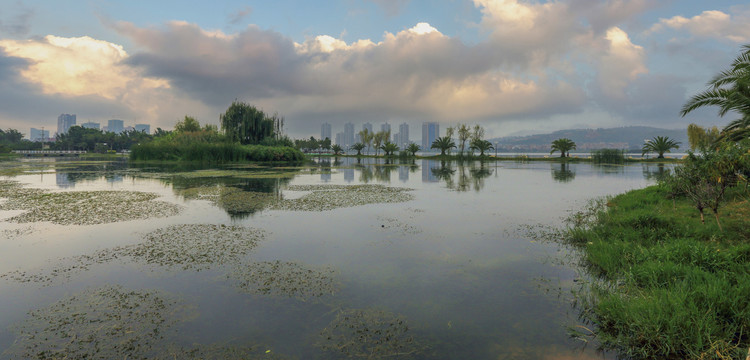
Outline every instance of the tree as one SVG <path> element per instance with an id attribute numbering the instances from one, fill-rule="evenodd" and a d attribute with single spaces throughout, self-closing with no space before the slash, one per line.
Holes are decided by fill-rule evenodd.
<path id="1" fill-rule="evenodd" d="M 460 146 L 460 155 L 463 156 L 464 154 L 466 142 L 471 136 L 471 130 L 469 126 L 465 124 L 459 124 L 457 130 L 458 134 L 458 138 Z"/>
<path id="2" fill-rule="evenodd" d="M 740 118 L 729 123 L 722 131 L 722 137 L 735 141 L 747 137 L 750 132 L 750 99 L 750 45 L 744 45 L 740 55 L 734 60 L 729 69 L 719 72 L 708 84 L 708 89 L 692 97 L 682 108 L 680 113 L 683 117 L 694 110 L 706 106 L 719 106 L 719 117 L 731 112 L 739 114 Z"/>
<path id="3" fill-rule="evenodd" d="M 262 111 L 251 105 L 235 100 L 230 106 L 225 113 L 220 115 L 220 120 L 222 129 L 229 140 L 243 144 L 257 144 L 265 138 L 270 137 L 280 137 L 283 126 L 283 119 L 277 115 L 269 116 Z"/>
<path id="4" fill-rule="evenodd" d="M 381 149 L 382 144 L 387 141 L 390 137 L 390 131 L 382 131 L 375 133 L 373 137 L 373 145 L 375 146 L 376 150 L 376 157 L 378 154 L 378 150 Z"/>
<path id="5" fill-rule="evenodd" d="M 332 149 L 335 155 L 338 155 L 342 153 L 343 152 L 343 148 L 340 145 L 336 144 L 332 146 Z"/>
<path id="6" fill-rule="evenodd" d="M 671 149 L 679 149 L 679 145 L 680 143 L 673 140 L 666 136 L 658 136 L 646 141 L 642 149 L 642 155 L 647 153 L 652 152 L 658 153 L 658 158 L 664 158 L 664 152 L 671 152 Z"/>
<path id="7" fill-rule="evenodd" d="M 689 124 L 687 129 L 688 139 L 689 145 L 691 150 L 700 150 L 708 148 L 718 140 L 720 135 L 718 128 L 714 126 L 710 129 L 705 129 L 702 127 L 692 123 Z"/>
<path id="8" fill-rule="evenodd" d="M 431 149 L 440 149 L 441 153 L 441 157 L 446 155 L 446 151 L 448 151 L 452 148 L 456 148 L 456 144 L 455 143 L 450 137 L 446 136 L 444 137 L 439 137 L 435 140 L 433 142 L 431 146 Z"/>
<path id="9" fill-rule="evenodd" d="M 385 142 L 381 147 L 385 154 L 385 156 L 388 156 L 393 155 L 394 152 L 399 150 L 399 148 L 396 144 L 389 141 L 385 141 Z"/>
<path id="10" fill-rule="evenodd" d="M 479 138 L 473 138 L 470 143 L 470 147 L 472 151 L 476 150 L 480 151 L 480 156 L 484 156 L 485 151 L 491 150 L 495 149 L 491 142 L 487 140 L 483 140 Z"/>
<path id="11" fill-rule="evenodd" d="M 183 120 L 179 121 L 175 126 L 175 132 L 180 133 L 192 132 L 196 132 L 201 131 L 200 123 L 194 118 L 186 115 Z"/>
<path id="12" fill-rule="evenodd" d="M 366 145 L 368 156 L 369 154 L 370 148 L 372 144 L 374 136 L 374 133 L 371 132 L 366 128 L 364 129 L 358 133 L 360 137 L 362 144 Z"/>
<path id="13" fill-rule="evenodd" d="M 327 137 L 320 142 L 320 147 L 325 150 L 330 150 L 332 145 L 331 144 L 331 139 Z"/>
<path id="14" fill-rule="evenodd" d="M 350 148 L 357 151 L 357 156 L 361 156 L 361 149 L 362 151 L 365 147 L 365 145 L 363 143 L 359 142 L 354 144 L 350 147 Z"/>
<path id="15" fill-rule="evenodd" d="M 559 138 L 561 139 L 554 140 L 551 145 L 551 149 L 550 154 L 554 153 L 556 151 L 561 151 L 561 158 L 566 157 L 566 152 L 569 157 L 569 151 L 576 149 L 577 145 L 571 140 L 567 138 Z"/>
<path id="16" fill-rule="evenodd" d="M 412 156 L 416 156 L 416 152 L 420 151 L 421 149 L 421 148 L 418 144 L 414 143 L 410 143 L 407 147 L 406 150 L 412 154 Z"/>
<path id="17" fill-rule="evenodd" d="M 22 140 L 24 135 L 16 129 L 10 129 L 10 128 L 4 131 L 0 128 L 0 143 L 9 144 L 14 144 L 18 143 Z"/>

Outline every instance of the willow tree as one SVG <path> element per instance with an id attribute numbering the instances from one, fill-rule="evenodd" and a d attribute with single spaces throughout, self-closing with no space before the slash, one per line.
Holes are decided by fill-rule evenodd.
<path id="1" fill-rule="evenodd" d="M 266 138 L 276 138 L 281 135 L 284 120 L 276 114 L 269 116 L 261 110 L 246 103 L 235 100 L 230 106 L 225 113 L 220 115 L 220 120 L 222 128 L 225 134 L 230 140 L 238 142 L 242 144 L 257 144 Z"/>

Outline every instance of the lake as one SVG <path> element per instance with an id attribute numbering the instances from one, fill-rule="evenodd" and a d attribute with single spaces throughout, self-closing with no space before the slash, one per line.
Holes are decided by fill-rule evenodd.
<path id="1" fill-rule="evenodd" d="M 257 358 L 290 359 L 378 358 L 429 359 L 589 359 L 614 358 L 594 351 L 596 346 L 569 337 L 567 328 L 579 324 L 571 293 L 578 276 L 570 249 L 537 234 L 564 226 L 564 218 L 596 198 L 650 185 L 665 166 L 650 163 L 610 166 L 585 163 L 515 162 L 445 162 L 429 160 L 387 162 L 383 159 L 321 158 L 313 165 L 290 167 L 231 165 L 206 168 L 171 166 L 133 165 L 127 162 L 28 159 L 0 162 L 0 222 L 0 346 L 2 359 L 30 357 L 69 358 Z"/>

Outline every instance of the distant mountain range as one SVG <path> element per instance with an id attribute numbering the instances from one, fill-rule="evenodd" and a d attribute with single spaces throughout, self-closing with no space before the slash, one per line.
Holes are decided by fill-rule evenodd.
<path id="1" fill-rule="evenodd" d="M 680 149 L 685 149 L 688 145 L 686 129 L 665 129 L 642 126 L 631 126 L 631 127 L 588 129 L 581 129 L 561 130 L 546 134 L 540 134 L 525 136 L 516 136 L 487 139 L 494 144 L 498 143 L 498 151 L 536 151 L 549 152 L 552 141 L 561 138 L 569 138 L 576 143 L 578 151 L 584 151 L 607 148 L 631 150 L 640 150 L 646 140 L 658 136 L 666 136 L 681 143 Z"/>

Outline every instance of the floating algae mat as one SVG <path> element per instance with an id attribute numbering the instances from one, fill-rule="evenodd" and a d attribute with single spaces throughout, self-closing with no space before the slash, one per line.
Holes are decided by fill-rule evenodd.
<path id="1" fill-rule="evenodd" d="M 243 291 L 255 294 L 292 297 L 304 301 L 317 297 L 336 294 L 338 284 L 334 281 L 335 270 L 329 267 L 316 269 L 292 262 L 272 261 L 274 262 L 261 262 L 241 265 L 236 267 L 227 277 L 237 282 L 237 287 Z"/>
<path id="2" fill-rule="evenodd" d="M 100 288 L 86 290 L 73 296 L 60 300 L 48 307 L 30 312 L 25 321 L 17 326 L 18 340 L 2 355 L 10 355 L 14 358 L 67 359 L 92 358 L 103 359 L 123 359 L 150 358 L 159 354 L 165 334 L 176 322 L 176 318 L 186 318 L 190 316 L 189 308 L 183 306 L 158 291 L 136 290 L 128 290 L 118 286 L 107 286 Z"/>
<path id="3" fill-rule="evenodd" d="M 26 210 L 22 214 L 12 217 L 6 221 L 21 223 L 28 223 L 46 221 L 62 225 L 90 225 L 162 217 L 174 216 L 182 210 L 181 206 L 161 201 L 154 201 L 158 196 L 157 194 L 133 191 L 98 191 L 48 192 L 38 189 L 25 188 L 12 181 L 0 181 L 0 198 L 7 198 L 4 202 L 0 203 L 0 210 Z"/>
<path id="4" fill-rule="evenodd" d="M 390 187 L 381 185 L 292 185 L 287 188 L 291 191 L 305 191 L 310 193 L 296 199 L 283 199 L 275 203 L 271 208 L 275 210 L 318 211 L 332 210 L 338 208 L 359 206 L 368 204 L 381 203 L 396 203 L 409 201 L 414 199 L 414 196 L 410 193 L 411 189 L 405 188 Z"/>
<path id="5" fill-rule="evenodd" d="M 266 235 L 262 230 L 247 227 L 207 224 L 186 224 L 184 225 L 175 225 L 153 231 L 144 236 L 145 242 L 118 250 L 124 255 L 131 257 L 138 262 L 144 262 L 165 267 L 180 267 L 184 269 L 207 269 L 214 265 L 220 265 L 237 262 L 244 256 L 250 253 Z"/>
<path id="6" fill-rule="evenodd" d="M 53 267 L 41 269 L 35 272 L 18 270 L 0 274 L 0 278 L 22 283 L 36 283 L 47 286 L 58 280 L 68 280 L 76 274 L 90 269 L 92 265 L 106 263 L 119 259 L 129 259 L 135 262 L 169 268 L 178 267 L 186 270 L 190 269 L 205 270 L 213 266 L 239 262 L 242 257 L 250 253 L 265 236 L 265 232 L 253 228 L 234 226 L 207 224 L 182 224 L 159 229 L 143 235 L 144 242 L 129 246 L 101 250 L 94 253 L 61 259 Z"/>
<path id="7" fill-rule="evenodd" d="M 414 338 L 409 332 L 409 325 L 405 319 L 392 313 L 380 310 L 370 309 L 350 309 L 339 312 L 336 317 L 320 334 L 320 339 L 317 345 L 331 358 L 358 359 L 374 359 L 393 358 L 402 359 L 415 358 L 426 349 L 417 343 Z"/>

